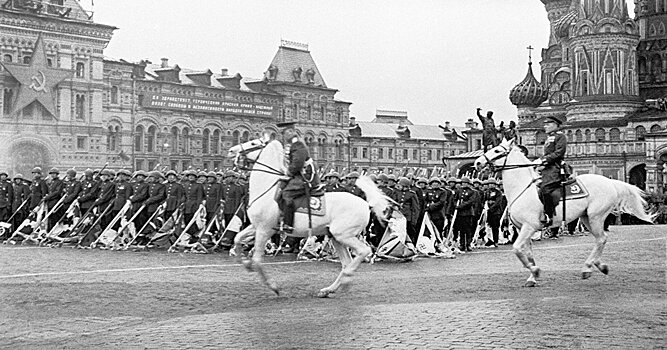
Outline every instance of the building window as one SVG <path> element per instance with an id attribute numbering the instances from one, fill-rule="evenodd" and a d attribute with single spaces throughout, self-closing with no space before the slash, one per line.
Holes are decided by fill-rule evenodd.
<path id="1" fill-rule="evenodd" d="M 245 143 L 249 141 L 250 133 L 248 131 L 244 131 L 241 138 L 240 143 Z"/>
<path id="2" fill-rule="evenodd" d="M 586 129 L 585 132 L 585 141 L 591 141 L 591 131 L 588 129 Z"/>
<path id="3" fill-rule="evenodd" d="M 644 141 L 645 139 L 646 130 L 645 127 L 640 125 L 635 128 L 636 139 L 639 141 Z"/>
<path id="4" fill-rule="evenodd" d="M 240 132 L 238 131 L 234 131 L 232 134 L 233 144 L 235 145 L 239 144 L 241 140 L 240 137 Z"/>
<path id="5" fill-rule="evenodd" d="M 85 67 L 84 63 L 80 62 L 79 61 L 76 65 L 76 77 L 79 78 L 84 78 L 84 71 Z"/>
<path id="6" fill-rule="evenodd" d="M 5 116 L 9 116 L 11 112 L 13 107 L 12 102 L 13 104 L 13 90 L 11 89 L 6 88 L 3 92 L 3 102 L 4 100 L 3 109 L 3 113 Z"/>
<path id="7" fill-rule="evenodd" d="M 354 147 L 353 149 L 352 147 L 352 158 L 358 158 L 358 148 Z"/>
<path id="8" fill-rule="evenodd" d="M 440 150 L 436 150 L 436 160 L 438 160 L 442 159 L 442 151 Z"/>
<path id="9" fill-rule="evenodd" d="M 544 145 L 546 143 L 547 137 L 547 136 L 546 132 L 542 131 L 538 131 L 536 134 L 536 144 L 540 145 Z"/>
<path id="10" fill-rule="evenodd" d="M 155 150 L 156 134 L 157 130 L 155 126 L 150 126 L 148 129 L 147 138 L 146 142 L 147 152 L 151 153 L 155 152 Z"/>
<path id="11" fill-rule="evenodd" d="M 595 132 L 595 137 L 596 141 L 605 141 L 605 130 L 601 128 L 597 128 Z"/>
<path id="12" fill-rule="evenodd" d="M 11 63 L 13 60 L 13 58 L 11 54 L 7 54 L 3 55 L 3 61 L 6 62 Z"/>
<path id="13" fill-rule="evenodd" d="M 205 154 L 209 154 L 210 152 L 210 147 L 209 149 L 210 143 L 210 132 L 208 129 L 204 129 L 202 139 L 202 153 Z"/>
<path id="14" fill-rule="evenodd" d="M 78 136 L 77 139 L 77 150 L 80 151 L 85 151 L 86 149 L 86 145 L 87 137 L 83 136 Z"/>
<path id="15" fill-rule="evenodd" d="M 111 103 L 114 104 L 118 104 L 118 88 L 117 86 L 113 86 L 112 85 L 110 95 L 111 93 Z"/>
<path id="16" fill-rule="evenodd" d="M 110 151 L 116 151 L 117 149 L 118 135 L 119 131 L 119 127 L 118 126 L 114 127 L 109 125 L 108 129 L 107 140 L 107 150 Z"/>
<path id="17" fill-rule="evenodd" d="M 182 137 L 181 144 L 180 153 L 185 154 L 189 154 L 190 133 L 188 128 L 184 128 L 182 132 Z"/>
<path id="18" fill-rule="evenodd" d="M 213 137 L 211 143 L 211 149 L 213 154 L 219 154 L 220 134 L 220 130 L 218 130 L 216 129 L 213 134 Z"/>
<path id="19" fill-rule="evenodd" d="M 325 138 L 321 138 L 319 139 L 318 140 L 318 159 L 322 160 L 326 159 L 326 140 Z"/>
<path id="20" fill-rule="evenodd" d="M 138 159 L 135 162 L 135 169 L 138 170 L 144 170 L 144 160 Z"/>
<path id="21" fill-rule="evenodd" d="M 134 148 L 136 152 L 142 152 L 143 148 L 144 136 L 144 130 L 143 126 L 140 125 L 136 127 L 135 132 L 135 139 Z"/>
<path id="22" fill-rule="evenodd" d="M 613 141 L 620 141 L 621 139 L 620 134 L 620 130 L 617 128 L 612 128 L 610 131 L 610 140 Z"/>
<path id="23" fill-rule="evenodd" d="M 156 161 L 152 160 L 150 161 L 148 161 L 148 169 L 146 170 L 153 171 L 155 169 L 156 165 Z"/>
<path id="24" fill-rule="evenodd" d="M 650 132 L 653 133 L 661 131 L 662 129 L 659 125 L 655 124 L 657 125 L 653 125 L 650 129 Z"/>
<path id="25" fill-rule="evenodd" d="M 427 160 L 430 161 L 432 160 L 432 150 L 427 150 Z"/>
<path id="26" fill-rule="evenodd" d="M 364 147 L 362 149 L 362 158 L 364 159 L 368 158 L 368 148 Z"/>
<path id="27" fill-rule="evenodd" d="M 417 160 L 419 159 L 418 155 L 418 151 L 417 149 L 413 149 L 412 160 Z"/>
<path id="28" fill-rule="evenodd" d="M 568 130 L 567 134 L 567 138 L 568 142 L 572 142 L 574 141 L 573 137 L 574 138 L 572 130 Z"/>
<path id="29" fill-rule="evenodd" d="M 576 130 L 575 135 L 576 142 L 582 142 L 583 140 L 583 134 L 581 130 L 579 129 L 580 130 Z"/>
<path id="30" fill-rule="evenodd" d="M 336 158 L 338 159 L 342 159 L 343 157 L 343 153 L 342 140 L 336 140 L 335 142 L 335 146 Z"/>
<path id="31" fill-rule="evenodd" d="M 388 158 L 390 159 L 394 159 L 394 149 L 390 148 L 389 150 L 388 148 Z"/>
<path id="32" fill-rule="evenodd" d="M 403 159 L 406 160 L 408 159 L 408 151 L 407 149 L 403 149 Z"/>
<path id="33" fill-rule="evenodd" d="M 178 153 L 179 138 L 179 131 L 177 127 L 172 127 L 171 132 L 171 153 Z M 176 170 L 175 167 L 174 170 Z"/>
<path id="34" fill-rule="evenodd" d="M 75 115 L 77 119 L 85 120 L 85 95 L 79 94 L 77 94 L 75 98 L 75 105 L 76 103 L 75 110 Z"/>
<path id="35" fill-rule="evenodd" d="M 383 159 L 384 157 L 384 150 L 383 148 L 379 148 L 378 151 L 378 159 Z"/>
<path id="36" fill-rule="evenodd" d="M 31 56 L 24 56 L 23 59 L 23 63 L 26 64 L 30 64 L 31 60 Z"/>
<path id="37" fill-rule="evenodd" d="M 49 67 L 53 67 L 53 60 L 51 58 L 47 58 L 47 66 Z"/>

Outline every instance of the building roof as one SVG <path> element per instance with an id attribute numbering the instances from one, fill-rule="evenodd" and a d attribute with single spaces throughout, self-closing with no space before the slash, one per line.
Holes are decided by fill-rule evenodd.
<path id="1" fill-rule="evenodd" d="M 148 64 L 145 69 L 146 75 L 146 80 L 150 80 L 157 81 L 157 72 L 161 71 L 174 69 L 176 67 L 180 68 L 179 75 L 180 84 L 184 85 L 199 86 L 203 86 L 190 78 L 189 75 L 206 74 L 211 70 L 195 70 L 187 68 L 183 68 L 177 65 L 175 66 L 163 67 L 159 64 Z M 256 78 L 243 78 L 240 74 L 232 75 L 224 75 L 220 73 L 212 73 L 209 87 L 223 89 L 230 89 L 224 86 L 218 79 L 229 79 L 236 78 L 240 79 L 240 86 L 239 90 L 247 92 L 255 92 L 244 83 L 248 82 L 248 83 L 260 80 Z"/>
<path id="2" fill-rule="evenodd" d="M 305 45 L 298 47 L 289 44 L 285 41 L 283 41 L 266 72 L 265 76 L 269 81 L 295 83 L 301 82 L 307 84 L 320 87 L 327 88 L 326 84 L 317 67 L 313 58 Z M 300 80 L 295 80 L 295 70 L 300 70 Z M 312 74 L 312 81 L 309 77 L 309 74 Z"/>
<path id="3" fill-rule="evenodd" d="M 628 117 L 629 121 L 637 122 L 638 121 L 662 120 L 667 120 L 667 111 L 652 108 L 646 110 L 640 111 L 629 115 Z"/>
<path id="4" fill-rule="evenodd" d="M 453 141 L 451 137 L 455 137 L 456 141 L 466 140 L 466 137 L 459 131 L 452 127 L 448 132 L 435 125 L 404 125 L 401 130 L 409 130 L 411 139 L 441 141 Z M 364 122 L 356 122 L 361 131 L 361 137 L 376 138 L 380 138 L 397 139 L 402 137 L 398 132 L 400 124 L 390 123 Z"/>

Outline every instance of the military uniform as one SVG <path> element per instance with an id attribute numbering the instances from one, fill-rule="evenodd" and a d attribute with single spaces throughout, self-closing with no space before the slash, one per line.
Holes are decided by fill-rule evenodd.
<path id="1" fill-rule="evenodd" d="M 63 196 L 65 185 L 63 181 L 59 178 L 55 176 L 48 185 L 48 193 L 44 198 L 44 202 L 46 203 L 48 211 L 51 212 Z M 62 210 L 59 208 L 57 212 L 53 212 L 51 216 L 49 216 L 47 223 L 47 228 L 50 232 L 59 219 L 61 215 Z M 51 169 L 49 174 L 57 173 L 57 169 Z"/>
<path id="2" fill-rule="evenodd" d="M 493 244 L 498 245 L 500 221 L 506 206 L 507 202 L 504 196 L 500 190 L 494 187 L 492 187 L 487 190 L 486 196 L 486 201 L 488 206 L 487 217 L 487 222 L 492 230 L 493 240 Z"/>
<path id="3" fill-rule="evenodd" d="M 111 180 L 107 179 L 106 181 L 100 181 L 98 195 L 98 197 L 93 204 L 93 208 L 97 206 L 99 215 L 102 215 L 107 208 L 110 208 L 106 215 L 100 219 L 100 224 L 103 231 L 109 224 L 113 218 L 111 212 L 111 208 L 113 205 L 113 201 L 116 190 L 115 185 Z M 109 171 L 105 169 L 105 173 L 109 173 Z"/>
<path id="4" fill-rule="evenodd" d="M 195 181 L 189 181 L 183 186 L 184 190 L 185 199 L 184 210 L 184 215 L 185 225 L 189 224 L 197 210 L 204 200 L 205 199 L 203 186 Z M 194 235 L 197 231 L 196 225 L 192 224 L 188 232 L 193 236 L 191 242 L 194 242 Z"/>
<path id="5" fill-rule="evenodd" d="M 6 181 L 0 181 L 0 221 L 5 222 L 9 219 L 12 206 L 14 199 L 14 189 L 11 183 L 5 180 Z"/>
<path id="6" fill-rule="evenodd" d="M 560 131 L 554 131 L 548 135 L 544 148 L 544 155 L 542 158 L 544 168 L 541 172 L 542 176 L 541 191 L 541 198 L 544 204 L 546 214 L 553 218 L 555 212 L 555 208 L 561 196 L 561 183 L 562 179 L 561 172 L 561 163 L 564 159 L 567 147 L 567 137 Z"/>
<path id="7" fill-rule="evenodd" d="M 144 203 L 146 215 L 146 220 L 150 219 L 154 215 L 158 208 L 166 199 L 166 192 L 165 190 L 166 186 L 160 182 L 161 176 L 160 172 L 154 171 L 150 176 L 154 177 L 154 181 L 148 184 L 148 196 Z M 137 244 L 144 244 L 148 242 L 148 238 L 144 235 L 137 239 Z M 137 228 L 137 234 L 142 233 L 138 230 L 140 230 L 146 226 L 144 221 L 144 224 Z M 143 234 L 150 231 L 143 230 Z"/>
<path id="8" fill-rule="evenodd" d="M 476 203 L 479 199 L 475 191 L 470 186 L 469 180 L 465 179 L 468 181 L 463 180 L 463 186 L 459 193 L 459 200 L 456 207 L 457 211 L 457 216 L 454 225 L 455 236 L 460 236 L 460 249 L 463 251 L 470 251 L 470 243 L 476 227 L 475 218 Z"/>
<path id="9" fill-rule="evenodd" d="M 222 204 L 223 187 L 222 184 L 218 183 L 215 173 L 211 172 L 211 173 L 207 175 L 207 179 L 213 179 L 213 183 L 207 181 L 204 185 L 204 191 L 206 199 L 206 220 L 207 224 L 214 220 Z M 211 226 L 211 232 L 217 232 L 220 228 L 215 224 Z"/>
<path id="10" fill-rule="evenodd" d="M 445 214 L 448 210 L 448 204 L 450 200 L 450 194 L 449 190 L 437 188 L 438 189 L 429 189 L 427 192 L 426 207 L 426 211 L 428 212 L 431 219 L 436 228 L 441 232 L 445 231 L 444 230 L 445 218 Z"/>
<path id="11" fill-rule="evenodd" d="M 306 144 L 295 137 L 292 140 L 288 154 L 289 165 L 287 171 L 290 179 L 282 190 L 281 194 L 284 201 L 282 207 L 284 224 L 290 227 L 293 226 L 295 208 L 294 203 L 295 199 L 308 194 L 311 188 L 317 187 L 320 183 L 319 176 L 315 170 Z"/>
<path id="12" fill-rule="evenodd" d="M 408 188 L 409 185 L 400 190 L 394 190 L 391 197 L 397 204 L 401 213 L 404 215 L 407 221 L 407 233 L 413 243 L 416 243 L 417 235 L 415 225 L 419 217 L 419 202 L 416 193 Z"/>
<path id="13" fill-rule="evenodd" d="M 101 182 L 94 180 L 91 173 L 91 176 L 86 176 L 81 183 L 81 190 L 80 195 L 78 199 L 80 207 L 82 213 L 85 213 L 92 208 L 95 201 L 99 196 Z"/>
<path id="14" fill-rule="evenodd" d="M 175 181 L 168 181 L 165 185 L 165 193 L 167 197 L 165 210 L 164 217 L 165 222 L 170 218 L 177 208 L 185 203 L 185 196 L 184 189 L 181 183 Z M 175 176 L 175 172 L 168 172 L 167 175 L 174 174 Z"/>
<path id="15" fill-rule="evenodd" d="M 64 184 L 64 193 L 65 197 L 63 201 L 63 205 L 54 219 L 58 222 L 63 216 L 72 203 L 78 198 L 81 191 L 81 184 L 73 175 Z"/>
<path id="16" fill-rule="evenodd" d="M 17 176 L 13 185 L 13 189 L 14 195 L 11 209 L 14 214 L 13 223 L 13 228 L 17 228 L 24 220 L 27 216 L 27 213 L 29 209 L 30 191 L 29 186 L 25 184 L 20 176 Z M 23 204 L 26 200 L 29 201 Z"/>

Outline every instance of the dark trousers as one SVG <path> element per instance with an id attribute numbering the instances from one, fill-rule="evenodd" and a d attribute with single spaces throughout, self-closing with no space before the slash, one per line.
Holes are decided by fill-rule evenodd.
<path id="1" fill-rule="evenodd" d="M 498 243 L 499 239 L 499 229 L 500 225 L 501 215 L 492 214 L 487 216 L 487 222 L 490 227 L 492 231 L 493 241 L 496 245 Z"/>
<path id="2" fill-rule="evenodd" d="M 5 222 L 7 222 L 11 214 L 10 215 L 11 210 L 9 206 L 5 206 L 7 207 L 0 208 L 0 221 Z"/>
<path id="3" fill-rule="evenodd" d="M 407 235 L 410 239 L 413 244 L 416 244 L 418 236 L 418 234 L 417 230 L 416 230 L 413 222 L 411 221 L 407 221 L 406 223 Z"/>
<path id="4" fill-rule="evenodd" d="M 472 238 L 476 224 L 474 216 L 458 216 L 454 224 L 454 233 L 455 237 L 458 235 L 460 239 L 460 247 L 462 250 L 469 249 Z"/>
<path id="5" fill-rule="evenodd" d="M 547 184 L 541 186 L 540 196 L 539 197 L 543 204 L 544 208 L 545 214 L 553 218 L 555 214 L 555 209 L 560 200 L 562 191 L 560 182 L 553 183 Z"/>
<path id="6" fill-rule="evenodd" d="M 434 225 L 438 231 L 439 232 L 440 232 L 443 238 L 447 234 L 444 232 L 444 223 L 445 221 L 444 216 L 438 215 L 431 215 L 431 220 Z"/>

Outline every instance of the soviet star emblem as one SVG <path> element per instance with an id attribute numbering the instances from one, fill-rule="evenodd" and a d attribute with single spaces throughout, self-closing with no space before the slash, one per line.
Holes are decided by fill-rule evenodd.
<path id="1" fill-rule="evenodd" d="M 6 63 L 2 63 L 3 67 L 20 83 L 20 89 L 16 98 L 12 114 L 16 113 L 35 101 L 39 102 L 51 115 L 56 116 L 56 105 L 55 100 L 56 92 L 56 88 L 58 84 L 72 75 L 71 70 L 53 68 L 48 66 L 42 38 L 40 34 L 37 40 L 29 66 L 18 64 Z"/>

